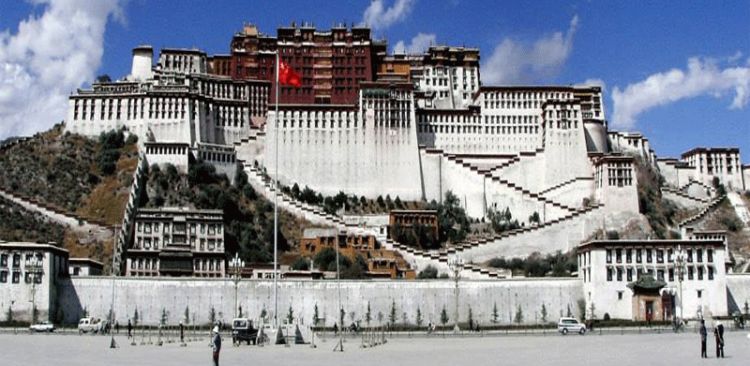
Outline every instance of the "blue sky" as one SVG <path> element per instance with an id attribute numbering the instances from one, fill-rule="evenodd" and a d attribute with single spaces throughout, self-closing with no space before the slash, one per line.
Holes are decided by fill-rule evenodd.
<path id="1" fill-rule="evenodd" d="M 660 1 L 580 1 L 566 2 L 550 1 L 386 0 L 372 5 L 369 0 L 355 1 L 224 1 L 190 0 L 183 1 L 105 0 L 94 10 L 84 0 L 38 0 L 34 2 L 5 0 L 0 8 L 0 136 L 34 132 L 54 122 L 32 120 L 62 118 L 58 105 L 70 91 L 89 82 L 95 75 L 105 73 L 117 78 L 129 73 L 131 48 L 141 43 L 161 47 L 198 47 L 210 53 L 226 53 L 232 34 L 246 22 L 256 23 L 263 32 L 274 34 L 277 26 L 308 20 L 325 29 L 338 22 L 357 23 L 369 20 L 379 38 L 387 38 L 391 51 L 399 41 L 406 50 L 417 50 L 432 42 L 481 48 L 483 84 L 576 84 L 592 80 L 605 85 L 607 114 L 612 128 L 644 132 L 659 156 L 674 156 L 695 146 L 740 146 L 745 164 L 750 162 L 750 115 L 748 101 L 750 81 L 750 1 L 694 2 Z M 57 28 L 44 25 L 45 17 L 74 18 L 96 19 L 92 26 L 61 22 L 78 31 L 67 36 L 43 41 L 23 36 L 18 23 L 38 24 L 37 33 Z M 52 87 L 56 92 L 43 107 L 8 101 L 8 95 L 36 89 L 31 98 Z M 32 65 L 44 60 L 70 59 L 70 63 L 63 66 L 61 86 Z M 76 52 L 88 54 L 83 68 L 75 66 Z M 58 46 L 69 51 L 51 52 L 40 48 Z M 89 37 L 75 42 L 81 32 Z M 22 119 L 16 112 L 28 108 Z"/>

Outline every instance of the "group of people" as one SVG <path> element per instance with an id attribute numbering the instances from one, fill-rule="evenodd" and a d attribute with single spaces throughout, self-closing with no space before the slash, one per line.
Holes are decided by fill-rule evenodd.
<path id="1" fill-rule="evenodd" d="M 714 328 L 714 334 L 716 345 L 716 358 L 724 358 L 724 328 L 723 324 L 717 322 L 716 326 Z M 705 322 L 702 318 L 699 332 L 701 337 L 701 358 L 708 358 L 707 353 L 707 345 L 708 331 L 705 325 Z"/>

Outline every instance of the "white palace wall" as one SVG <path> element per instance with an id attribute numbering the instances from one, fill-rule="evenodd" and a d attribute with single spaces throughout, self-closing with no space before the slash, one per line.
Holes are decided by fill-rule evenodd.
<path id="1" fill-rule="evenodd" d="M 233 316 L 235 290 L 233 282 L 227 279 L 177 279 L 116 278 L 115 313 L 120 324 L 126 323 L 137 307 L 142 324 L 157 324 L 163 308 L 167 312 L 170 325 L 181 321 L 187 307 L 198 323 L 208 323 L 210 307 L 214 307 L 218 318 L 228 322 Z M 541 305 L 545 305 L 550 323 L 566 313 L 568 308 L 577 316 L 577 301 L 583 298 L 581 282 L 576 278 L 546 278 L 542 279 L 490 280 L 461 280 L 459 284 L 459 320 L 466 323 L 470 305 L 475 320 L 483 324 L 491 324 L 493 306 L 497 305 L 500 324 L 509 324 L 520 306 L 525 324 L 541 323 Z M 409 324 L 415 322 L 417 307 L 421 312 L 425 323 L 439 324 L 441 310 L 445 308 L 452 322 L 455 312 L 455 282 L 451 280 L 372 281 L 341 281 L 341 299 L 347 322 L 351 322 L 350 313 L 354 312 L 354 320 L 363 320 L 369 302 L 373 326 L 378 324 L 378 312 L 383 314 L 383 323 L 387 322 L 391 307 L 395 301 L 398 323 L 402 322 L 402 313 L 406 312 Z M 278 311 L 283 318 L 291 306 L 296 317 L 301 317 L 301 323 L 310 324 L 317 303 L 319 315 L 325 325 L 332 326 L 337 319 L 337 285 L 335 281 L 304 281 L 280 280 L 278 292 Z M 61 287 L 61 302 L 67 322 L 77 322 L 85 307 L 91 316 L 105 317 L 110 309 L 112 283 L 110 278 L 75 277 Z M 238 303 L 249 317 L 257 318 L 264 308 L 273 314 L 273 282 L 265 280 L 244 280 L 239 283 Z"/>

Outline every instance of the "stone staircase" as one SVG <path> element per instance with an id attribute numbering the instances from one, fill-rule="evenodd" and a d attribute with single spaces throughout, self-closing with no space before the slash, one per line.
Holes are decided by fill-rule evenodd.
<path id="1" fill-rule="evenodd" d="M 463 167 L 467 171 L 481 176 L 492 182 L 511 189 L 521 195 L 532 199 L 541 204 L 545 204 L 562 210 L 568 213 L 573 213 L 578 210 L 546 198 L 538 193 L 532 192 L 514 183 L 494 175 L 490 173 L 482 172 L 475 166 L 465 162 L 452 154 L 448 154 L 440 150 L 432 150 L 432 152 L 439 153 L 449 161 L 453 162 L 459 166 Z"/>
<path id="2" fill-rule="evenodd" d="M 664 187 L 661 187 L 662 192 L 667 192 L 678 196 L 691 201 L 695 202 L 699 204 L 706 204 L 710 203 L 710 199 L 704 199 L 697 197 L 692 196 L 680 190 L 675 189 L 667 186 L 662 186 Z"/>
<path id="3" fill-rule="evenodd" d="M 697 213 L 685 219 L 678 223 L 678 227 L 681 229 L 688 226 L 692 225 L 703 218 L 719 206 L 726 196 L 722 195 L 712 200 L 709 204 L 704 207 Z"/>

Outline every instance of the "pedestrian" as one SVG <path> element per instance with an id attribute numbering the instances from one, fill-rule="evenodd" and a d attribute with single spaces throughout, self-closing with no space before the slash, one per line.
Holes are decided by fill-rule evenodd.
<path id="1" fill-rule="evenodd" d="M 221 348 L 221 337 L 219 331 L 219 327 L 217 324 L 213 329 L 213 333 L 211 343 L 213 353 L 212 354 L 214 366 L 219 366 L 219 356 Z"/>
<path id="2" fill-rule="evenodd" d="M 119 323 L 117 320 L 115 323 L 115 328 L 116 334 L 119 334 L 120 326 L 119 327 Z"/>
<path id="3" fill-rule="evenodd" d="M 705 320 L 701 319 L 701 324 L 699 332 L 700 332 L 701 340 L 701 358 L 707 358 L 706 342 L 707 340 L 707 330 L 705 324 Z"/>
<path id="4" fill-rule="evenodd" d="M 133 327 L 130 319 L 128 319 L 127 329 L 128 333 L 128 338 L 131 338 L 132 336 L 132 331 Z"/>
<path id="5" fill-rule="evenodd" d="M 337 335 L 338 335 L 338 326 L 336 322 L 335 321 L 333 328 L 334 334 Z"/>
<path id="6" fill-rule="evenodd" d="M 718 323 L 714 330 L 715 339 L 716 343 L 716 357 L 719 358 L 719 357 L 724 358 L 724 342 L 723 333 L 724 329 L 723 324 L 719 323 Z"/>
<path id="7" fill-rule="evenodd" d="M 179 324 L 180 334 L 180 342 L 183 343 L 184 343 L 184 326 L 182 321 L 181 320 Z"/>

